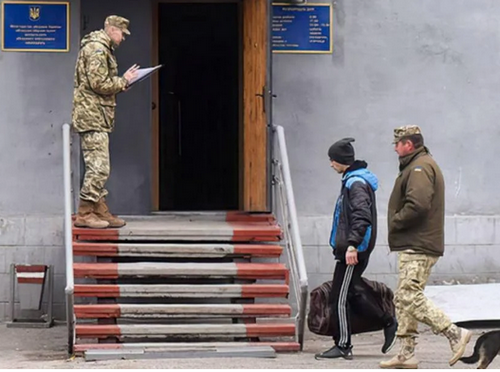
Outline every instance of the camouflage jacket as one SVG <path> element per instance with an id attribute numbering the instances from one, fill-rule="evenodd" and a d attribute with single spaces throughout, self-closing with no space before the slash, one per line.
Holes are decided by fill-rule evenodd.
<path id="1" fill-rule="evenodd" d="M 127 84 L 126 78 L 118 77 L 117 62 L 113 52 L 113 48 L 111 40 L 103 30 L 92 32 L 84 37 L 81 42 L 81 47 L 76 64 L 75 75 L 72 119 L 73 127 L 76 132 L 96 131 L 105 132 L 110 132 L 114 129 L 116 98 L 116 94 L 124 90 Z"/>

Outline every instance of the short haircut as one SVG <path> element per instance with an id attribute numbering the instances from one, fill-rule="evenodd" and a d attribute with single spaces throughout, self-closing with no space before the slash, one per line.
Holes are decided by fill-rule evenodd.
<path id="1" fill-rule="evenodd" d="M 408 142 L 406 141 L 411 141 L 413 144 L 415 148 L 420 148 L 424 146 L 424 139 L 422 135 L 423 134 L 414 134 L 412 135 L 406 136 L 401 139 L 400 141 L 404 143 Z"/>

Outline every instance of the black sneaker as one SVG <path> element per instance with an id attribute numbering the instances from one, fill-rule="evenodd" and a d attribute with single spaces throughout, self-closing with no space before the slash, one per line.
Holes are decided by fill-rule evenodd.
<path id="1" fill-rule="evenodd" d="M 394 318 L 393 322 L 389 325 L 384 328 L 384 334 L 385 340 L 381 350 L 383 354 L 385 354 L 391 350 L 394 345 L 396 341 L 396 333 L 398 326 L 397 320 Z"/>
<path id="2" fill-rule="evenodd" d="M 353 357 L 352 350 L 352 346 L 347 348 L 343 348 L 336 346 L 334 346 L 328 350 L 321 353 L 315 355 L 315 359 L 328 359 L 337 358 L 341 357 L 347 360 L 351 360 Z"/>

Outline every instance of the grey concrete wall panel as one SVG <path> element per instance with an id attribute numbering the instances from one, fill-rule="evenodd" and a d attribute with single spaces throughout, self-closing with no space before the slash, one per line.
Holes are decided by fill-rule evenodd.
<path id="1" fill-rule="evenodd" d="M 127 92 L 119 94 L 117 99 L 116 128 L 110 139 L 111 165 L 111 175 L 107 185 L 109 193 L 108 202 L 113 213 L 124 214 L 148 214 L 151 210 L 152 131 L 151 120 L 151 80 L 146 80 L 135 86 Z M 136 63 L 144 67 L 149 67 L 152 62 L 152 13 L 151 2 L 139 0 L 84 0 L 82 4 L 82 34 L 102 28 L 106 17 L 113 14 L 120 15 L 130 20 L 130 26 L 131 34 L 116 51 L 119 69 L 119 73 L 123 74 L 130 66 Z"/>
<path id="2" fill-rule="evenodd" d="M 3 215 L 42 214 L 58 214 L 63 212 L 62 143 L 61 124 L 70 121 L 73 86 L 74 63 L 78 51 L 79 17 L 79 0 L 71 0 L 71 28 L 70 53 L 0 52 L 0 80 L 2 84 L 0 91 L 0 131 L 0 146 L 2 153 L 0 164 L 0 210 Z"/>
<path id="3" fill-rule="evenodd" d="M 378 197 L 380 214 L 386 214 L 388 200 L 397 171 L 397 159 L 391 145 L 393 127 L 406 124 L 421 124 L 428 145 L 445 174 L 447 214 L 494 215 L 500 211 L 500 200 L 497 196 L 497 182 L 500 178 L 500 168 L 497 163 L 497 143 L 500 132 L 498 121 L 500 114 L 497 95 L 500 70 L 498 28 L 500 2 L 493 0 L 464 1 L 460 0 L 378 1 L 338 0 L 334 3 L 334 52 L 330 55 L 275 54 L 273 67 L 275 101 L 274 122 L 285 127 L 290 153 L 290 160 L 299 213 L 303 215 L 329 214 L 339 187 L 338 176 L 329 169 L 327 149 L 336 139 L 354 135 L 358 157 L 367 160 L 371 168 L 381 179 Z"/>

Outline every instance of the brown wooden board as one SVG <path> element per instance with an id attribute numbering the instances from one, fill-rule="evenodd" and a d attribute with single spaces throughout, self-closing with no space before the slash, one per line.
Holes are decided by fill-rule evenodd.
<path id="1" fill-rule="evenodd" d="M 267 132 L 267 120 L 265 111 L 267 66 L 268 54 L 268 15 L 269 9 L 268 0 L 243 0 L 243 7 L 243 146 L 243 165 L 244 169 L 243 182 L 243 207 L 245 211 L 268 211 L 267 198 L 267 184 L 268 180 L 267 169 L 267 143 L 268 139 Z"/>

